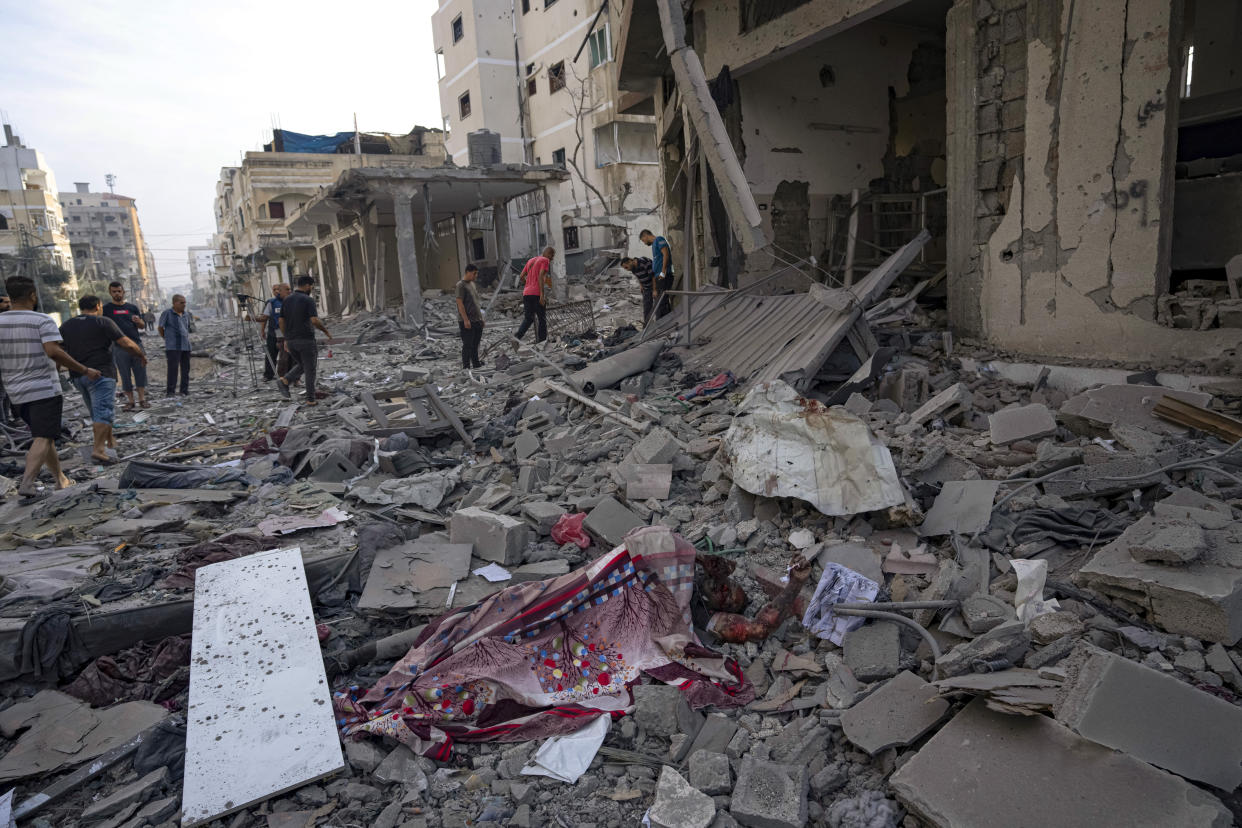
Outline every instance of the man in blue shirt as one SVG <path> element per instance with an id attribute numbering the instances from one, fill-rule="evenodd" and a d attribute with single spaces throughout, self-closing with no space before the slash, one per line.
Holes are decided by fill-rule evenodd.
<path id="1" fill-rule="evenodd" d="M 183 397 L 188 395 L 191 347 L 190 342 L 190 316 L 186 309 L 186 298 L 182 295 L 178 294 L 173 296 L 171 308 L 165 310 L 159 318 L 157 327 L 160 335 L 164 338 L 167 364 L 166 396 L 172 396 L 176 389 L 179 371 L 180 373 L 180 393 Z"/>
<path id="2" fill-rule="evenodd" d="M 284 350 L 279 322 L 284 298 L 288 295 L 290 288 L 288 284 L 280 283 L 273 286 L 272 290 L 273 296 L 265 303 L 261 313 L 255 318 L 264 331 L 267 356 L 264 369 L 264 381 L 271 381 L 277 376 L 283 376 L 289 365 L 280 365 L 282 356 L 287 364 L 288 356 Z"/>
<path id="3" fill-rule="evenodd" d="M 655 311 L 657 319 L 671 312 L 671 303 L 665 292 L 670 289 L 673 283 L 672 255 L 670 246 L 664 236 L 655 236 L 649 229 L 645 229 L 640 232 L 639 237 L 642 242 L 652 247 L 652 269 L 654 273 L 655 285 L 655 294 L 662 297 Z"/>

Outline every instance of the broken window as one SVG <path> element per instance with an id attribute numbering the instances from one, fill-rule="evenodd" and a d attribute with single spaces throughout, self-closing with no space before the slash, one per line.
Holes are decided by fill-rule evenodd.
<path id="1" fill-rule="evenodd" d="M 536 95 L 537 89 L 537 80 L 533 78 L 528 79 L 526 84 L 527 92 L 528 97 Z"/>
<path id="2" fill-rule="evenodd" d="M 574 250 L 579 248 L 579 228 L 575 226 L 566 226 L 563 229 L 564 249 L 569 250 Z"/>
<path id="3" fill-rule="evenodd" d="M 443 50 L 437 50 L 435 54 L 437 69 L 437 79 L 441 79 L 445 77 L 446 71 L 444 55 Z"/>
<path id="4" fill-rule="evenodd" d="M 596 166 L 601 167 L 618 163 L 658 163 L 655 127 L 653 124 L 615 121 L 594 129 Z"/>
<path id="5" fill-rule="evenodd" d="M 523 14 L 529 13 L 530 9 L 530 0 L 522 0 L 521 6 Z"/>
<path id="6" fill-rule="evenodd" d="M 550 66 L 548 74 L 549 76 L 549 88 L 552 93 L 564 88 L 566 84 L 564 62 L 561 61 Z"/>
<path id="7" fill-rule="evenodd" d="M 268 205 L 268 214 L 271 219 L 284 219 L 286 216 L 284 203 L 280 201 L 271 201 Z"/>
<path id="8" fill-rule="evenodd" d="M 607 23 L 605 25 L 588 36 L 588 42 L 590 50 L 590 68 L 592 69 L 611 60 L 609 30 Z"/>
<path id="9" fill-rule="evenodd" d="M 773 21 L 797 8 L 808 4 L 811 0 L 742 0 L 739 6 L 740 16 L 740 33 L 747 33 L 762 25 Z"/>
<path id="10" fill-rule="evenodd" d="M 470 94 L 468 92 L 462 94 L 459 98 L 459 113 L 461 118 L 464 119 L 470 116 L 471 110 Z"/>
<path id="11" fill-rule="evenodd" d="M 566 151 L 563 147 L 559 149 L 554 150 L 552 154 L 552 163 L 557 166 L 564 167 L 566 164 Z"/>
<path id="12" fill-rule="evenodd" d="M 464 36 L 464 29 L 462 17 L 463 16 L 459 15 L 452 21 L 452 32 L 453 42 L 455 43 L 461 40 Z"/>

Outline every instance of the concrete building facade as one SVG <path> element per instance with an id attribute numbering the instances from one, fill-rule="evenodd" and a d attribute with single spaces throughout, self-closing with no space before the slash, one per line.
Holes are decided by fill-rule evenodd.
<path id="1" fill-rule="evenodd" d="M 285 222 L 326 186 L 334 183 L 343 171 L 363 167 L 423 168 L 441 166 L 445 160 L 443 137 L 439 131 L 418 128 L 403 139 L 417 136 L 417 153 L 394 154 L 376 142 L 358 142 L 363 154 L 334 150 L 330 147 L 314 152 L 289 152 L 275 149 L 286 145 L 275 140 L 264 152 L 245 152 L 241 166 L 222 168 L 217 184 L 214 210 L 217 229 L 212 245 L 219 258 L 216 262 L 220 285 L 231 295 L 239 293 L 256 297 L 269 297 L 272 284 L 289 281 L 297 275 L 323 273 L 311 235 L 290 233 Z M 343 150 L 354 147 L 352 140 L 343 139 Z"/>
<path id="2" fill-rule="evenodd" d="M 214 247 L 210 243 L 202 245 L 192 246 L 187 249 L 187 262 L 191 279 L 191 294 L 190 301 L 198 308 L 217 307 L 215 295 L 217 291 L 215 284 L 216 275 L 215 268 L 216 255 Z"/>
<path id="3" fill-rule="evenodd" d="M 581 270 L 596 251 L 639 252 L 638 230 L 657 220 L 659 177 L 654 111 L 650 100 L 618 91 L 614 39 L 621 17 L 621 4 L 604 4 L 586 0 L 520 0 L 512 4 L 470 0 L 446 0 L 431 17 L 448 153 L 456 165 L 470 165 L 469 135 L 486 129 L 500 148 L 500 161 L 511 164 L 558 165 L 571 173 L 560 189 L 560 227 L 547 228 L 542 206 L 515 202 L 509 215 L 513 257 L 526 256 L 548 243 L 561 250 L 571 272 Z M 495 263 L 495 251 L 486 245 L 486 234 L 475 232 L 470 252 L 474 261 Z"/>
<path id="4" fill-rule="evenodd" d="M 70 237 L 66 232 L 65 219 L 57 193 L 55 176 L 43 155 L 36 149 L 25 146 L 9 125 L 4 124 L 5 143 L 0 148 L 0 255 L 21 256 L 24 250 L 34 250 L 41 261 L 45 260 L 73 274 L 75 269 Z M 76 279 L 71 277 L 66 289 L 71 296 L 76 290 Z"/>
<path id="5" fill-rule="evenodd" d="M 125 282 L 129 298 L 145 309 L 157 306 L 160 293 L 153 257 L 143 235 L 135 199 L 111 192 L 92 192 L 88 182 L 75 182 L 75 191 L 59 193 L 60 204 L 64 212 L 69 240 L 86 255 L 77 262 L 79 279 L 84 282 L 108 282 L 115 280 Z"/>
<path id="6" fill-rule="evenodd" d="M 1226 268 L 1242 250 L 1242 224 L 1238 223 L 1242 120 L 1242 9 L 1227 0 L 1100 0 L 1096 2 L 995 0 L 695 0 L 683 19 L 666 0 L 627 3 L 617 43 L 620 88 L 651 97 L 659 116 L 665 223 L 694 285 L 736 285 L 791 265 L 826 282 L 861 272 L 926 226 L 934 238 L 915 267 L 947 271 L 947 305 L 955 330 L 1016 352 L 1137 362 L 1231 358 L 1242 341 L 1241 307 L 1226 288 Z"/>

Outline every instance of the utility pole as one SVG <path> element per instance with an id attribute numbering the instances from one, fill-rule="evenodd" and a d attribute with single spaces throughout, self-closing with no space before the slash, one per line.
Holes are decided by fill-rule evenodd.
<path id="1" fill-rule="evenodd" d="M 114 187 L 116 176 L 110 173 L 105 175 L 105 180 L 107 185 L 109 189 L 109 194 L 114 194 Z"/>

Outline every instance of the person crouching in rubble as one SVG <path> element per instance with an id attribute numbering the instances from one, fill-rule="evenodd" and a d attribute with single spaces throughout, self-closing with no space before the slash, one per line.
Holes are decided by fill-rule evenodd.
<path id="1" fill-rule="evenodd" d="M 537 321 L 536 336 L 536 344 L 547 340 L 546 300 L 551 288 L 550 266 L 556 252 L 553 247 L 549 246 L 543 250 L 542 255 L 533 257 L 525 264 L 522 273 L 525 283 L 523 294 L 524 320 L 515 334 L 515 349 L 520 345 L 520 341 L 530 326 Z"/>
<path id="2" fill-rule="evenodd" d="M 475 282 L 479 271 L 475 264 L 468 264 L 461 279 L 456 286 L 456 303 L 460 319 L 459 324 L 459 331 L 462 341 L 462 361 L 464 369 L 481 368 L 482 363 L 479 357 L 479 348 L 483 334 L 484 322 Z"/>
<path id="3" fill-rule="evenodd" d="M 642 301 L 643 312 L 642 319 L 644 326 L 651 321 L 655 295 L 654 286 L 654 273 L 651 259 L 646 257 L 638 257 L 634 258 L 625 258 L 621 260 L 620 266 L 634 275 L 639 284 Z"/>

